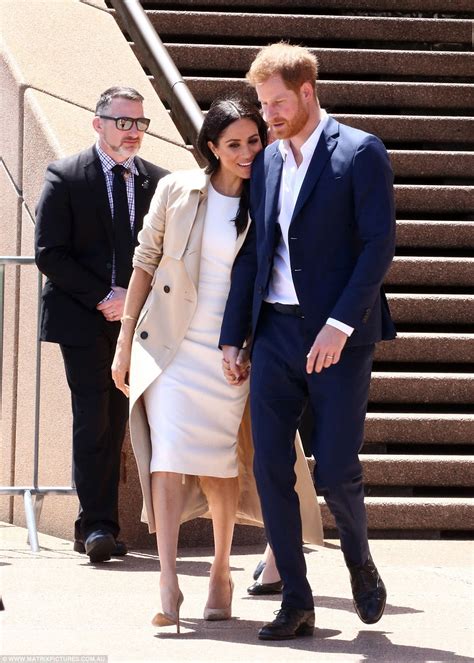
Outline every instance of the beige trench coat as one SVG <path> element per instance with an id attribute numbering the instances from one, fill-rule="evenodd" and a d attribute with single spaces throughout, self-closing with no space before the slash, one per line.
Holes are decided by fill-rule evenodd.
<path id="1" fill-rule="evenodd" d="M 133 266 L 141 268 L 153 276 L 151 290 L 138 319 L 133 341 L 130 377 L 130 428 L 132 445 L 138 468 L 144 503 L 142 520 L 148 523 L 150 532 L 155 532 L 155 522 L 152 502 L 150 469 L 151 451 L 150 433 L 142 397 L 145 391 L 172 360 L 189 326 L 196 308 L 202 234 L 207 202 L 208 176 L 201 170 L 176 172 L 161 179 L 139 236 L 139 244 L 134 253 Z M 253 452 L 248 404 L 239 430 L 238 447 L 240 497 L 237 522 L 262 526 L 262 515 L 252 470 Z M 322 530 L 320 514 L 313 485 L 299 439 L 296 443 L 297 457 L 295 468 L 297 476 L 297 489 L 301 503 L 304 541 L 322 545 Z M 209 516 L 207 501 L 201 490 L 198 477 L 186 476 L 187 493 L 182 522 L 201 516 Z M 236 241 L 235 256 L 240 250 L 246 235 L 246 230 Z"/>

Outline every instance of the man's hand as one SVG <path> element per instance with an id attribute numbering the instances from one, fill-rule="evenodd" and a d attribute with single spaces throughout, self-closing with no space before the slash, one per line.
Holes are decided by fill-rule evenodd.
<path id="1" fill-rule="evenodd" d="M 313 372 L 320 373 L 324 368 L 328 368 L 332 365 L 338 363 L 343 349 L 348 337 L 345 333 L 327 323 L 318 334 L 307 356 L 306 370 L 309 375 Z"/>
<path id="2" fill-rule="evenodd" d="M 228 383 L 234 386 L 239 386 L 248 378 L 250 367 L 247 349 L 240 349 L 234 346 L 222 346 L 223 353 L 222 366 L 224 375 Z"/>
<path id="3" fill-rule="evenodd" d="M 114 294 L 110 299 L 97 305 L 96 308 L 98 310 L 103 314 L 107 321 L 119 321 L 123 314 L 125 299 L 127 292 L 125 288 L 114 286 L 113 285 L 112 290 Z"/>

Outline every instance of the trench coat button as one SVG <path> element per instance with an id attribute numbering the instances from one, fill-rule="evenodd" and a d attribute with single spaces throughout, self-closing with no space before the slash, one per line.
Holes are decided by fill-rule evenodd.
<path id="1" fill-rule="evenodd" d="M 168 285 L 165 285 L 163 288 L 163 289 L 165 293 L 169 293 L 171 289 L 170 288 Z"/>
<path id="2" fill-rule="evenodd" d="M 140 334 L 140 338 L 145 340 L 146 339 L 148 338 L 148 332 L 144 331 L 143 330 Z"/>

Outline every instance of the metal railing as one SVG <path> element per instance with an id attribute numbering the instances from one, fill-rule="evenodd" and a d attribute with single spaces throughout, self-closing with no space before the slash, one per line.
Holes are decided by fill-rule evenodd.
<path id="1" fill-rule="evenodd" d="M 203 114 L 193 95 L 186 84 L 163 43 L 138 0 L 109 0 L 124 27 L 137 46 L 142 55 L 151 74 L 155 80 L 162 96 L 170 107 L 171 116 L 178 129 L 186 142 L 196 146 L 196 139 L 203 121 Z"/>
<path id="2" fill-rule="evenodd" d="M 39 522 L 45 495 L 77 495 L 71 476 L 71 486 L 39 486 L 40 431 L 41 359 L 41 343 L 39 339 L 39 326 L 41 305 L 42 275 L 38 270 L 37 285 L 37 321 L 36 354 L 34 400 L 33 468 L 31 485 L 19 486 L 0 486 L 0 495 L 23 496 L 29 544 L 33 552 L 39 552 L 39 547 L 37 527 Z M 0 256 L 0 375 L 2 379 L 0 387 L 0 404 L 2 404 L 3 378 L 4 319 L 5 283 L 5 266 L 9 265 L 22 266 L 35 264 L 34 257 L 26 256 Z"/>

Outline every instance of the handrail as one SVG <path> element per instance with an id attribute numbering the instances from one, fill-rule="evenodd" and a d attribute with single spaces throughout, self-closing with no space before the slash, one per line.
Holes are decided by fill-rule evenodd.
<path id="1" fill-rule="evenodd" d="M 110 0 L 110 2 L 129 34 L 140 50 L 152 75 L 157 82 L 161 94 L 170 106 L 172 118 L 185 141 L 196 146 L 196 139 L 203 121 L 203 114 L 193 95 L 190 91 L 140 3 L 139 0 Z"/>
<path id="2" fill-rule="evenodd" d="M 41 362 L 41 343 L 39 337 L 39 329 L 42 283 L 42 274 L 38 270 L 37 293 L 37 325 L 35 383 L 34 416 L 33 480 L 31 485 L 19 486 L 0 486 L 0 495 L 23 495 L 26 520 L 29 542 L 33 552 L 38 552 L 39 548 L 37 526 L 41 512 L 44 496 L 48 494 L 60 495 L 58 494 L 78 495 L 71 477 L 71 486 L 39 486 L 39 460 L 40 446 L 39 442 L 40 414 Z M 15 265 L 19 266 L 35 264 L 34 256 L 0 256 L 0 377 L 3 376 L 3 349 L 4 327 L 4 273 L 6 265 Z M 3 378 L 0 387 L 0 408 L 2 403 Z M 33 505 L 32 496 L 35 495 L 35 504 Z"/>

